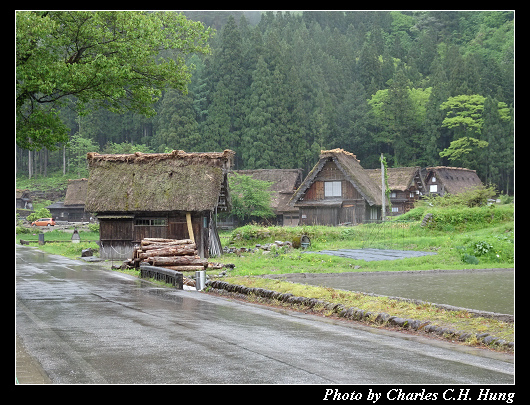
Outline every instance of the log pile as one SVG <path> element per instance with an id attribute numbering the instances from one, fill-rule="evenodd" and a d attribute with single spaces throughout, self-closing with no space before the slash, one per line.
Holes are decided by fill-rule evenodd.
<path id="1" fill-rule="evenodd" d="M 204 270 L 208 265 L 207 259 L 201 259 L 196 248 L 196 244 L 190 239 L 177 240 L 175 239 L 153 238 L 144 238 L 141 242 L 141 246 L 134 251 L 132 262 L 131 264 L 135 267 L 139 266 L 141 262 L 148 263 L 152 265 L 178 271 L 191 271 Z"/>

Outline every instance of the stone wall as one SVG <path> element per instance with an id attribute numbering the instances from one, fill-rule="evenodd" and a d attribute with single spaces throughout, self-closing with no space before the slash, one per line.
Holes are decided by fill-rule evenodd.
<path id="1" fill-rule="evenodd" d="M 285 304 L 302 306 L 309 309 L 316 307 L 329 311 L 341 318 L 359 321 L 366 323 L 393 326 L 418 331 L 422 330 L 427 333 L 431 333 L 440 336 L 454 340 L 464 341 L 473 337 L 472 333 L 460 331 L 431 324 L 429 321 L 411 319 L 392 316 L 384 312 L 372 312 L 354 307 L 346 307 L 339 303 L 335 303 L 317 299 L 297 296 L 289 293 L 281 293 L 276 291 L 233 284 L 218 280 L 208 280 L 205 285 L 209 287 L 209 291 L 223 295 L 229 295 L 245 299 L 250 295 L 253 295 L 272 302 L 275 300 Z M 510 342 L 491 336 L 487 333 L 475 334 L 476 339 L 485 345 L 496 345 L 509 350 L 514 349 L 514 342 Z"/>

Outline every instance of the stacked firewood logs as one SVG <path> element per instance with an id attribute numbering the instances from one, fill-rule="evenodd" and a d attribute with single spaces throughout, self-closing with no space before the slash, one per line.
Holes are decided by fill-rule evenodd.
<path id="1" fill-rule="evenodd" d="M 154 266 L 162 267 L 178 271 L 191 271 L 204 270 L 208 265 L 207 259 L 201 259 L 198 254 L 195 243 L 190 239 L 177 240 L 175 239 L 153 238 L 144 238 L 141 242 L 141 246 L 133 252 L 133 263 L 138 266 L 140 262 L 146 262 Z"/>

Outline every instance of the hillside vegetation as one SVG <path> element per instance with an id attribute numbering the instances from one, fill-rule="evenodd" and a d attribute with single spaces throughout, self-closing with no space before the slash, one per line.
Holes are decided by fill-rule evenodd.
<path id="1" fill-rule="evenodd" d="M 187 93 L 172 89 L 166 89 L 153 106 L 156 115 L 144 116 L 135 111 L 116 114 L 101 107 L 79 115 L 71 107 L 60 107 L 59 115 L 68 133 L 68 141 L 32 153 L 17 147 L 17 171 L 27 177 L 29 160 L 33 160 L 33 175 L 52 175 L 64 171 L 82 177 L 87 175 L 85 157 L 87 152 L 121 153 L 158 152 L 175 149 L 190 151 L 220 151 L 229 148 L 236 152 L 235 169 L 301 168 L 307 171 L 313 166 L 321 149 L 342 148 L 356 154 L 365 168 L 377 168 L 381 152 L 388 158 L 389 166 L 422 166 L 453 165 L 474 169 L 484 183 L 496 183 L 500 190 L 513 194 L 514 11 L 313 11 L 246 13 L 217 11 L 185 12 L 189 18 L 217 28 L 217 35 L 209 39 L 210 54 L 196 53 L 186 56 L 186 64 L 193 70 Z"/>

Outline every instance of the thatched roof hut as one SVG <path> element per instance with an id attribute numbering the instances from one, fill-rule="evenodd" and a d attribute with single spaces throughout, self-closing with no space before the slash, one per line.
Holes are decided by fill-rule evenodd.
<path id="1" fill-rule="evenodd" d="M 207 153 L 187 153 L 178 149 L 168 153 L 107 154 L 89 153 L 87 157 L 90 173 L 87 190 L 85 210 L 96 213 L 100 222 L 101 256 L 108 258 L 126 258 L 131 256 L 135 245 L 147 237 L 195 240 L 201 257 L 208 257 L 212 239 L 218 240 L 212 214 L 216 209 L 225 210 L 229 209 L 230 200 L 228 194 L 227 173 L 230 168 L 235 153 L 231 150 Z"/>
<path id="2" fill-rule="evenodd" d="M 85 203 L 87 193 L 88 179 L 84 178 L 79 179 L 72 179 L 68 180 L 68 186 L 64 202 L 64 206 L 84 205 Z"/>
<path id="3" fill-rule="evenodd" d="M 452 194 L 458 194 L 463 192 L 468 189 L 483 185 L 475 170 L 465 168 L 455 167 L 438 166 L 436 167 L 426 167 L 424 179 L 428 192 L 435 194 L 443 195 L 447 193 Z"/>
<path id="4" fill-rule="evenodd" d="M 342 149 L 322 150 L 319 160 L 304 180 L 291 199 L 290 204 L 300 208 L 300 224 L 336 225 L 343 223 L 360 223 L 370 220 L 380 219 L 382 202 L 380 185 L 370 178 L 355 155 Z"/>
<path id="5" fill-rule="evenodd" d="M 387 169 L 388 183 L 390 189 L 393 190 L 406 191 L 412 187 L 416 186 L 415 176 L 419 174 L 422 169 L 418 166 L 413 167 L 407 167 L 389 168 Z M 371 177 L 373 181 L 381 183 L 381 169 L 366 169 L 367 174 Z"/>
<path id="6" fill-rule="evenodd" d="M 400 215 L 412 209 L 415 201 L 419 199 L 425 192 L 425 185 L 421 173 L 421 169 L 419 166 L 412 167 L 387 168 L 388 184 L 391 192 L 390 199 L 392 206 L 390 215 Z M 381 184 L 381 169 L 366 169 L 367 174 L 371 177 L 373 181 Z"/>
<path id="7" fill-rule="evenodd" d="M 85 203 L 88 183 L 88 179 L 84 178 L 79 179 L 68 179 L 68 186 L 64 202 L 58 201 L 46 207 L 50 210 L 50 212 L 55 219 L 60 221 L 79 222 L 89 221 L 91 217 L 90 212 L 85 211 Z"/>

